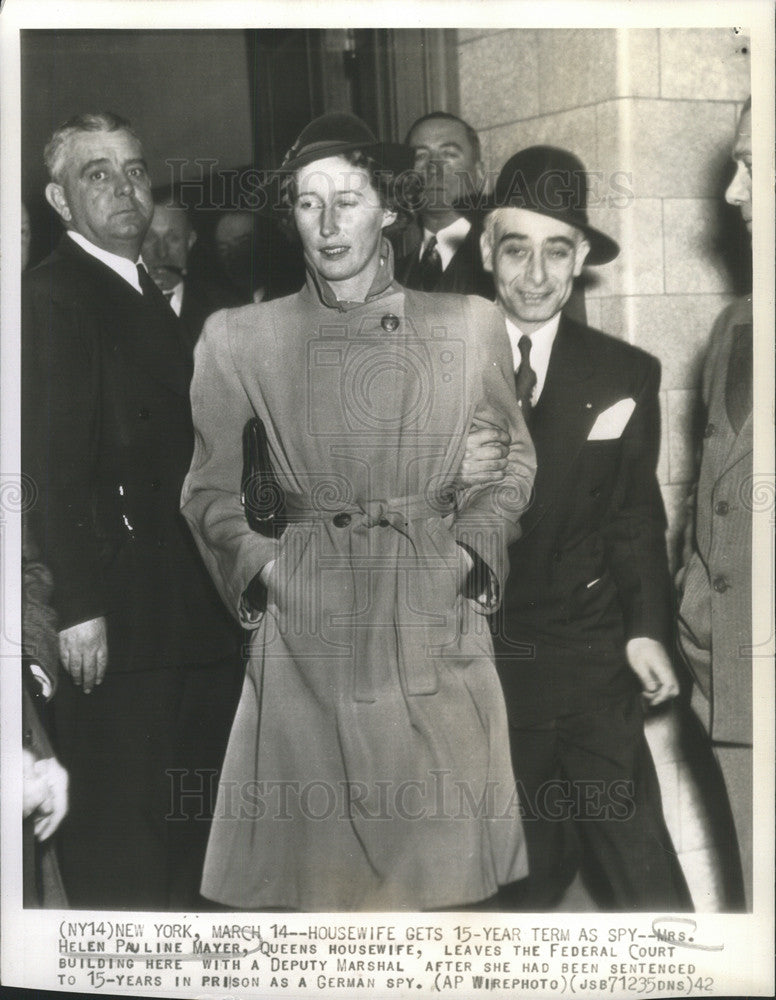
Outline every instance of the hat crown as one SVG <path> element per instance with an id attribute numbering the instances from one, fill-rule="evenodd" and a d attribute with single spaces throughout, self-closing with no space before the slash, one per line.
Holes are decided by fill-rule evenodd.
<path id="1" fill-rule="evenodd" d="M 553 216 L 566 215 L 572 225 L 575 217 L 581 224 L 587 225 L 587 175 L 583 164 L 573 153 L 555 147 L 538 145 L 519 151 L 509 159 L 500 172 L 494 191 L 494 201 L 498 206 L 524 208 Z"/>
<path id="2" fill-rule="evenodd" d="M 497 179 L 493 194 L 488 205 L 489 210 L 508 207 L 519 208 L 550 217 L 582 231 L 591 247 L 587 260 L 590 264 L 607 263 L 617 256 L 619 248 L 616 242 L 590 225 L 587 213 L 587 172 L 581 160 L 571 152 L 551 146 L 537 145 L 519 151 L 506 162 Z"/>
<path id="3" fill-rule="evenodd" d="M 366 124 L 356 116 L 345 113 L 330 113 L 321 116 L 308 123 L 299 135 L 296 141 L 289 152 L 298 154 L 302 152 L 308 147 L 321 143 L 333 143 L 374 145 L 377 141 L 375 136 Z"/>
<path id="4" fill-rule="evenodd" d="M 358 117 L 346 112 L 334 112 L 319 117 L 310 122 L 301 132 L 293 145 L 287 152 L 279 169 L 278 173 L 288 173 L 318 160 L 358 151 L 364 152 L 386 169 L 398 174 L 412 166 L 412 154 L 408 147 L 378 141 L 370 128 Z"/>

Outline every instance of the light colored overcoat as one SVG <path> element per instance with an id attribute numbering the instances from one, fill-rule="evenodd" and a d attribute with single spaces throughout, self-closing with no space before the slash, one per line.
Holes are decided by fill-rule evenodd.
<path id="1" fill-rule="evenodd" d="M 277 560 L 269 578 L 266 611 L 242 621 L 252 632 L 247 675 L 224 766 L 203 879 L 203 895 L 233 907 L 289 907 L 305 910 L 418 909 L 474 903 L 526 874 L 526 855 L 509 755 L 506 717 L 485 612 L 494 609 L 507 572 L 506 549 L 531 490 L 535 455 L 515 399 L 510 351 L 502 319 L 493 305 L 475 297 L 409 292 L 393 282 L 389 253 L 365 303 L 338 303 L 326 282 L 313 278 L 293 297 L 219 313 L 208 321 L 196 352 L 192 399 L 197 444 L 181 500 L 196 541 L 226 604 L 239 617 L 244 588 L 269 560 Z M 240 503 L 242 426 L 256 414 L 266 425 L 273 464 L 296 514 L 279 540 L 251 532 Z M 501 487 L 458 492 L 451 506 L 448 490 L 463 456 L 471 422 L 500 422 L 512 436 L 508 477 Z M 490 570 L 483 593 L 464 594 L 460 541 Z"/>

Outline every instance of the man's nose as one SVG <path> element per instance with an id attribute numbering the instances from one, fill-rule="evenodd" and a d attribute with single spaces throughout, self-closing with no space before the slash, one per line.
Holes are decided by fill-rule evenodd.
<path id="1" fill-rule="evenodd" d="M 116 193 L 122 195 L 131 194 L 133 190 L 133 183 L 130 177 L 125 174 L 119 174 L 116 186 Z"/>
<path id="2" fill-rule="evenodd" d="M 741 204 L 749 198 L 749 178 L 745 166 L 740 162 L 736 164 L 736 172 L 725 193 L 725 199 L 727 203 L 736 206 Z"/>
<path id="3" fill-rule="evenodd" d="M 545 278 L 545 263 L 542 253 L 536 253 L 532 255 L 529 266 L 529 275 L 534 284 L 538 286 L 544 282 Z"/>

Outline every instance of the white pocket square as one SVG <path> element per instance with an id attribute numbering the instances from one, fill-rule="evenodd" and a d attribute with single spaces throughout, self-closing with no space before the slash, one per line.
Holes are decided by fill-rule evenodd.
<path id="1" fill-rule="evenodd" d="M 622 434 L 636 406 L 634 398 L 623 398 L 599 414 L 588 436 L 587 441 L 618 439 Z"/>

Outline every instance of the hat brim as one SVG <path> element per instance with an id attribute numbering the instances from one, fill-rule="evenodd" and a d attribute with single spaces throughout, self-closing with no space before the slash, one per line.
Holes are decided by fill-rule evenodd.
<path id="1" fill-rule="evenodd" d="M 590 251 L 585 261 L 586 265 L 601 265 L 612 262 L 619 254 L 621 248 L 616 241 L 587 223 L 580 220 L 575 216 L 561 211 L 555 212 L 543 209 L 530 205 L 516 205 L 504 204 L 496 200 L 493 195 L 488 195 L 481 201 L 480 206 L 483 213 L 488 214 L 498 208 L 518 207 L 530 212 L 560 221 L 582 232 L 590 246 Z"/>

